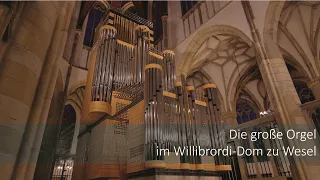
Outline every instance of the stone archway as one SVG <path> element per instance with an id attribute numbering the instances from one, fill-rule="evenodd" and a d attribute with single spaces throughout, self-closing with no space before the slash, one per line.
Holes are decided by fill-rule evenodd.
<path id="1" fill-rule="evenodd" d="M 221 94 L 223 104 L 226 111 L 231 111 L 234 109 L 233 105 L 234 97 L 236 92 L 235 88 L 239 81 L 255 63 L 255 49 L 252 42 L 248 36 L 247 36 L 241 31 L 234 27 L 226 25 L 215 25 L 199 32 L 187 47 L 184 53 L 182 53 L 182 60 L 179 65 L 178 63 L 177 76 L 182 75 L 188 76 L 197 71 L 201 71 L 207 73 L 209 79 L 216 84 L 220 94 Z"/>
<path id="2" fill-rule="evenodd" d="M 182 74 L 187 75 L 190 71 L 189 67 L 191 66 L 193 58 L 195 55 L 197 51 L 201 46 L 208 38 L 213 36 L 218 35 L 224 34 L 237 36 L 250 46 L 252 46 L 252 42 L 248 36 L 244 33 L 236 28 L 228 25 L 214 25 L 216 26 L 209 27 L 197 33 L 197 34 L 187 47 L 186 49 L 182 55 L 182 62 L 179 63 L 177 67 L 177 76 L 179 76 Z"/>

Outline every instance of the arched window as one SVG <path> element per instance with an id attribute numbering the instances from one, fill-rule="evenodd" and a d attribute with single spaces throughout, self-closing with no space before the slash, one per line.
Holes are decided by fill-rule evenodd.
<path id="1" fill-rule="evenodd" d="M 93 7 L 90 11 L 88 15 L 88 19 L 85 33 L 84 42 L 83 44 L 87 46 L 92 47 L 94 42 L 93 43 L 96 30 L 96 26 L 97 27 L 105 12 L 104 12 L 100 9 Z"/>
<path id="2" fill-rule="evenodd" d="M 253 107 L 252 103 L 251 103 L 247 100 L 243 99 L 239 99 L 237 102 L 236 107 L 237 114 L 237 118 L 238 124 L 241 124 L 257 118 L 257 113 Z"/>
<path id="3" fill-rule="evenodd" d="M 313 94 L 311 89 L 309 89 L 306 83 L 300 82 L 294 82 L 294 85 L 298 95 L 301 102 L 301 104 L 315 100 L 315 98 Z"/>
<path id="4" fill-rule="evenodd" d="M 71 105 L 66 105 L 64 109 L 63 119 L 62 121 L 60 134 L 58 146 L 57 150 L 59 154 L 66 154 L 70 152 L 73 138 L 76 120 L 76 113 L 74 109 Z"/>

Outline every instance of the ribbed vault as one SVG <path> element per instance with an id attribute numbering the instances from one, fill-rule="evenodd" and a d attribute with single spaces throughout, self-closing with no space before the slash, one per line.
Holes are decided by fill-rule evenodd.
<path id="1" fill-rule="evenodd" d="M 320 64 L 319 60 L 320 54 L 320 37 L 319 33 L 320 27 L 320 2 L 286 2 L 283 7 L 278 27 L 278 36 L 277 40 L 281 51 L 284 56 L 291 60 L 292 64 L 293 64 L 298 68 L 305 73 L 306 78 L 311 79 L 319 76 L 320 68 Z"/>

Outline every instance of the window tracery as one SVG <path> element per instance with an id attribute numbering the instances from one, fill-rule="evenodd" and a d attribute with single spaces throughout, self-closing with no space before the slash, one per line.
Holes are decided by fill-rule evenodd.
<path id="1" fill-rule="evenodd" d="M 250 102 L 248 100 L 240 99 L 239 99 L 236 104 L 237 120 L 238 124 L 241 124 L 252 120 L 257 119 L 257 113 Z"/>
<path id="2" fill-rule="evenodd" d="M 299 82 L 298 84 L 298 82 L 294 82 L 294 85 L 298 95 L 301 102 L 301 104 L 302 104 L 315 100 L 315 98 L 311 89 L 308 88 L 307 84 Z"/>

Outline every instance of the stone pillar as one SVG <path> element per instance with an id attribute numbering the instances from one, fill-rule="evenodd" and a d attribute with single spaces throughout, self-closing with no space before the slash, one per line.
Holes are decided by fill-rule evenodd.
<path id="1" fill-rule="evenodd" d="M 20 145 L 25 129 L 32 104 L 36 93 L 36 89 L 51 39 L 57 17 L 57 12 L 58 2 L 47 2 L 35 1 L 26 3 L 26 5 L 22 13 L 20 22 L 14 35 L 12 43 L 4 57 L 0 69 L 0 145 L 0 157 L 1 161 L 0 169 L 1 179 L 6 180 L 10 180 L 13 171 Z"/>
<path id="2" fill-rule="evenodd" d="M 162 32 L 163 36 L 163 49 L 167 49 L 169 48 L 168 43 L 168 29 L 167 24 L 168 16 L 166 15 L 161 17 L 162 21 L 162 25 L 163 33 Z"/>
<path id="3" fill-rule="evenodd" d="M 148 21 L 153 22 L 152 16 L 153 12 L 153 0 L 149 0 L 148 3 Z"/>
<path id="4" fill-rule="evenodd" d="M 320 99 L 320 77 L 318 77 L 312 80 L 308 83 L 308 86 L 312 91 L 316 99 Z"/>
<path id="5" fill-rule="evenodd" d="M 227 136 L 229 132 L 228 131 L 233 128 L 235 128 L 238 124 L 236 119 L 237 115 L 236 112 L 223 112 L 221 118 L 222 116 L 222 123 L 225 124 L 226 132 Z"/>
<path id="6" fill-rule="evenodd" d="M 55 83 L 57 76 L 57 72 L 52 81 L 52 76 L 54 73 L 52 67 L 56 64 L 56 60 L 60 58 L 64 47 L 67 34 L 67 30 L 69 25 L 68 17 L 70 17 L 70 12 L 72 12 L 73 5 L 66 2 L 60 2 L 57 7 L 58 7 L 59 17 L 55 25 L 52 41 L 48 52 L 43 71 L 42 72 L 37 89 L 37 93 L 32 106 L 29 117 L 22 144 L 20 148 L 19 155 L 17 161 L 18 165 L 14 172 L 14 179 L 33 179 L 33 177 L 37 161 L 43 134 L 45 127 L 53 93 Z M 53 87 L 51 89 L 48 87 Z"/>
<path id="7" fill-rule="evenodd" d="M 76 0 L 75 5 L 72 15 L 69 28 L 68 30 L 68 34 L 66 44 L 64 49 L 63 56 L 69 63 L 70 61 L 72 50 L 74 46 L 74 38 L 76 33 L 76 28 L 78 20 L 80 8 L 81 2 Z"/>
<path id="8" fill-rule="evenodd" d="M 88 20 L 88 15 L 87 17 L 84 21 L 82 28 L 83 29 L 77 29 L 76 32 L 77 33 L 79 34 L 79 38 L 75 46 L 76 46 L 75 48 L 74 57 L 76 60 L 81 58 L 83 49 L 83 45 L 85 33 Z M 87 62 L 87 69 L 88 67 L 88 63 L 90 62 Z M 89 57 L 90 57 L 91 52 L 88 56 Z M 76 62 L 75 65 L 78 65 Z M 87 58 L 89 59 L 91 58 Z"/>

